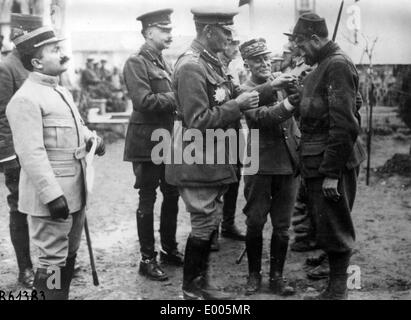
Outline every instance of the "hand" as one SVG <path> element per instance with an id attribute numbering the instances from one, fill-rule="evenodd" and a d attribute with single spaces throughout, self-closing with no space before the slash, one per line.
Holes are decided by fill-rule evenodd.
<path id="1" fill-rule="evenodd" d="M 326 178 L 325 177 L 322 186 L 322 190 L 325 197 L 326 198 L 330 200 L 332 200 L 336 202 L 339 201 L 339 200 L 341 196 L 339 192 L 338 191 L 338 179 Z"/>
<path id="2" fill-rule="evenodd" d="M 273 88 L 273 90 L 281 90 L 291 86 L 289 85 L 295 85 L 297 81 L 297 77 L 293 75 L 287 74 L 281 74 L 272 81 L 271 84 Z"/>
<path id="3" fill-rule="evenodd" d="M 52 219 L 62 219 L 66 220 L 68 218 L 69 214 L 69 210 L 67 201 L 64 195 L 63 195 L 50 202 L 47 204 L 49 209 L 50 213 Z"/>
<path id="4" fill-rule="evenodd" d="M 301 101 L 301 96 L 299 92 L 292 94 L 288 96 L 288 99 L 290 103 L 291 104 L 295 107 L 299 106 L 299 105 Z"/>
<path id="5" fill-rule="evenodd" d="M 97 136 L 97 145 L 95 153 L 96 154 L 99 156 L 103 156 L 105 153 L 105 145 L 103 139 Z M 86 144 L 86 150 L 88 153 L 91 149 L 94 139 L 94 137 L 93 137 L 89 139 Z"/>
<path id="6" fill-rule="evenodd" d="M 252 91 L 250 92 L 245 92 L 241 94 L 235 99 L 239 105 L 241 111 L 244 111 L 250 109 L 256 108 L 258 107 L 259 99 L 259 95 L 257 91 Z"/>

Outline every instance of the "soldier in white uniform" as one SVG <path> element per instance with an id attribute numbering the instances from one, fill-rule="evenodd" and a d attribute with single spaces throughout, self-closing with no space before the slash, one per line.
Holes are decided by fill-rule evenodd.
<path id="1" fill-rule="evenodd" d="M 6 114 L 11 127 L 15 149 L 21 165 L 18 210 L 30 216 L 30 234 L 32 242 L 40 250 L 39 265 L 35 275 L 34 286 L 39 291 L 43 291 L 45 299 L 68 299 L 69 289 L 75 263 L 76 253 L 79 247 L 85 217 L 84 210 L 87 199 L 85 181 L 85 156 L 93 141 L 93 135 L 84 124 L 69 92 L 59 85 L 59 77 L 67 68 L 68 57 L 61 52 L 59 43 L 63 39 L 58 39 L 50 27 L 40 27 L 14 40 L 24 67 L 30 71 L 28 79 L 15 94 L 7 106 Z M 61 286 L 50 287 L 49 277 L 61 275 Z M 97 155 L 103 155 L 105 151 L 103 140 L 97 137 Z"/>

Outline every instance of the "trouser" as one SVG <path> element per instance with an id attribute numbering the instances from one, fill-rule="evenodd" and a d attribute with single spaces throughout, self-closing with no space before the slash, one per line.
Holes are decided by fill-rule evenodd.
<path id="1" fill-rule="evenodd" d="M 294 206 L 298 184 L 298 179 L 291 175 L 262 175 L 258 174 L 253 176 L 244 176 L 245 185 L 244 192 L 247 203 L 243 210 L 244 214 L 246 215 L 247 237 L 252 238 L 256 238 L 261 237 L 266 220 L 269 213 L 273 229 L 273 233 L 287 239 L 289 238 L 289 230 L 291 218 L 291 214 Z"/>
<path id="2" fill-rule="evenodd" d="M 159 185 L 163 196 L 163 201 L 161 206 L 160 221 L 160 236 L 162 249 L 167 252 L 171 252 L 177 248 L 176 235 L 177 225 L 178 203 L 179 196 L 177 187 L 168 184 L 165 180 L 165 165 L 156 165 L 150 162 L 133 162 L 133 168 L 136 179 L 135 188 L 139 190 L 139 203 L 137 211 L 137 225 L 141 254 L 143 259 L 152 259 L 155 255 L 154 224 L 154 206 L 157 194 L 156 191 Z"/>
<path id="3" fill-rule="evenodd" d="M 359 167 L 351 170 L 344 170 L 338 183 L 338 191 L 341 196 L 337 202 L 324 197 L 322 190 L 323 177 L 313 178 L 309 178 L 305 180 L 307 189 L 309 208 L 312 212 L 314 217 L 315 223 L 317 244 L 326 252 L 349 252 L 353 247 L 355 239 L 355 232 L 353 222 L 351 216 L 351 211 L 355 200 Z"/>
<path id="4" fill-rule="evenodd" d="M 295 235 L 295 242 L 304 241 L 308 241 L 315 240 L 315 228 L 314 219 L 312 213 L 308 210 L 307 199 L 307 193 L 305 185 L 302 178 L 299 186 L 293 214 L 292 218 L 292 222 Z"/>
<path id="5" fill-rule="evenodd" d="M 69 215 L 68 219 L 53 219 L 49 216 L 46 217 L 30 216 L 30 229 L 31 239 L 33 243 L 39 250 L 39 262 L 40 268 L 57 267 L 65 267 L 67 259 L 73 258 L 75 257 L 80 245 L 82 232 L 84 226 L 85 214 L 85 209 Z"/>
<path id="6" fill-rule="evenodd" d="M 236 206 L 238 195 L 239 188 L 241 177 L 241 171 L 238 167 L 237 174 L 238 182 L 233 183 L 228 185 L 228 189 L 223 198 L 223 212 L 222 229 L 227 228 L 234 225 L 235 220 Z"/>
<path id="7" fill-rule="evenodd" d="M 217 229 L 222 219 L 223 201 L 223 195 L 227 190 L 228 186 L 217 186 L 213 187 L 180 187 L 178 190 L 186 206 L 186 210 L 190 212 L 191 226 L 191 237 L 192 237 L 206 241 L 210 240 L 211 236 Z"/>
<path id="8" fill-rule="evenodd" d="M 8 162 L 0 164 L 4 171 L 5 179 L 5 183 L 10 193 L 7 197 L 7 201 L 9 208 L 10 215 L 9 226 L 11 241 L 13 245 L 15 252 L 19 270 L 21 272 L 28 268 L 32 268 L 32 262 L 30 256 L 30 248 L 29 229 L 27 221 L 27 215 L 19 212 L 18 209 L 19 186 L 20 168 L 17 160 L 13 160 Z"/>

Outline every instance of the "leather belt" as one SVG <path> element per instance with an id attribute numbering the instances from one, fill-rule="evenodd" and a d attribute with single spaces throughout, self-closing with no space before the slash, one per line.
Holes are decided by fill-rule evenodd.
<path id="1" fill-rule="evenodd" d="M 79 160 L 85 158 L 86 154 L 87 154 L 85 145 L 80 146 L 82 147 L 71 149 L 55 148 L 51 148 L 47 149 L 47 154 L 50 161 L 56 161 Z"/>

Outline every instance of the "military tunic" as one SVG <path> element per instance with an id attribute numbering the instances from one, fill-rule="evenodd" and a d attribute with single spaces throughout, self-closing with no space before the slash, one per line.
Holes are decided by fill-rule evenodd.
<path id="1" fill-rule="evenodd" d="M 318 244 L 326 251 L 344 252 L 352 248 L 355 237 L 354 227 L 351 217 L 351 211 L 355 197 L 357 175 L 359 166 L 366 156 L 358 138 L 360 127 L 357 102 L 358 86 L 358 73 L 353 63 L 341 50 L 338 45 L 330 41 L 320 52 L 318 67 L 307 76 L 304 81 L 304 88 L 301 105 L 301 127 L 302 135 L 300 148 L 301 172 L 307 187 L 309 206 L 315 218 Z M 325 198 L 322 191 L 322 183 L 325 177 L 339 180 L 338 188 L 341 198 L 336 202 Z"/>
<path id="2" fill-rule="evenodd" d="M 146 43 L 141 47 L 140 51 L 129 58 L 124 67 L 124 79 L 128 92 L 133 104 L 133 111 L 131 115 L 125 141 L 124 160 L 132 162 L 136 181 L 134 187 L 139 190 L 139 207 L 137 211 L 138 231 L 143 259 L 150 259 L 155 256 L 153 220 L 153 211 L 156 198 L 156 190 L 159 186 L 164 197 L 160 217 L 160 224 L 161 246 L 166 252 L 171 252 L 177 248 L 176 237 L 178 206 L 178 192 L 177 188 L 167 183 L 164 177 L 165 164 L 155 164 L 156 159 L 152 158 L 152 149 L 158 142 L 151 140 L 152 133 L 158 129 L 165 129 L 171 132 L 173 124 L 176 105 L 175 97 L 171 87 L 171 68 L 163 58 L 161 52 Z"/>

